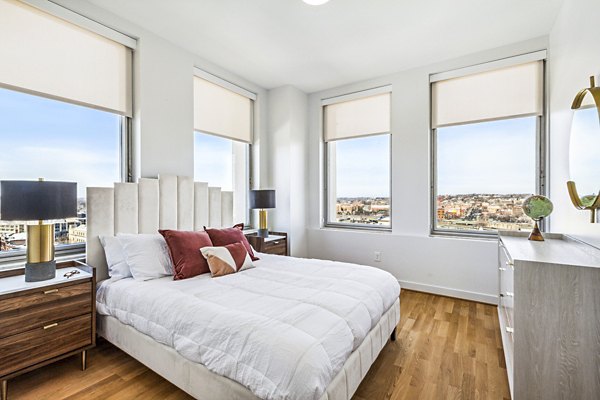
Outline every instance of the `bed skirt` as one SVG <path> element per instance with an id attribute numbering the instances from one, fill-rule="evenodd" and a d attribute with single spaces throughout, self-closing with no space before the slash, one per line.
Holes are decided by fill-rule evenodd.
<path id="1" fill-rule="evenodd" d="M 237 382 L 212 372 L 201 364 L 193 362 L 183 357 L 172 348 L 157 342 L 152 338 L 121 322 L 111 316 L 97 315 L 97 330 L 98 334 L 175 385 L 195 398 L 202 400 L 230 399 L 235 400 L 254 400 L 258 399 L 251 391 Z M 374 328 L 368 333 L 363 342 L 350 356 L 339 372 L 328 386 L 320 400 L 349 400 L 355 392 L 371 366 L 387 342 L 400 319 L 400 306 L 398 298 L 395 303 L 387 310 Z"/>

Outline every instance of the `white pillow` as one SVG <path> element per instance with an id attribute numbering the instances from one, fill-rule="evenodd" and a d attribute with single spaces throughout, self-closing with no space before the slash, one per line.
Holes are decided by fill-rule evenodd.
<path id="1" fill-rule="evenodd" d="M 108 267 L 108 273 L 112 280 L 118 280 L 132 276 L 130 269 L 126 261 L 122 245 L 115 236 L 99 236 L 99 239 L 104 249 L 105 254 Z"/>
<path id="2" fill-rule="evenodd" d="M 137 280 L 148 280 L 158 278 L 169 275 L 173 275 L 173 266 L 166 242 L 161 234 L 118 234 L 117 237 L 122 245 L 124 252 L 126 261 L 129 266 L 133 278 Z"/>

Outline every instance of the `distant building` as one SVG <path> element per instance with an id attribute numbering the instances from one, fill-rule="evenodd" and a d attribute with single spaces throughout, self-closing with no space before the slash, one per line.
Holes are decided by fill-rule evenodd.
<path id="1" fill-rule="evenodd" d="M 25 224 L 21 223 L 8 223 L 0 222 L 0 234 L 9 235 L 26 232 L 25 231 Z"/>
<path id="2" fill-rule="evenodd" d="M 84 243 L 86 242 L 87 232 L 87 226 L 85 225 L 81 225 L 77 226 L 73 226 L 69 227 L 68 238 L 68 242 L 69 244 L 80 243 Z"/>

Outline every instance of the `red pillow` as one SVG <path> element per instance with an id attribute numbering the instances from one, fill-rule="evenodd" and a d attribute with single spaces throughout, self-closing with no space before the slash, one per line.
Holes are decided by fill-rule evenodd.
<path id="1" fill-rule="evenodd" d="M 231 228 L 216 229 L 204 227 L 212 242 L 214 247 L 223 246 L 240 242 L 242 243 L 253 261 L 260 260 L 254 254 L 251 246 L 242 231 L 245 224 L 241 223 L 235 225 Z"/>
<path id="2" fill-rule="evenodd" d="M 174 277 L 175 280 L 190 278 L 194 276 L 210 272 L 210 270 L 207 262 L 200 252 L 200 248 L 214 245 L 206 232 L 167 230 L 159 230 L 159 233 L 165 238 L 173 263 L 175 272 Z"/>

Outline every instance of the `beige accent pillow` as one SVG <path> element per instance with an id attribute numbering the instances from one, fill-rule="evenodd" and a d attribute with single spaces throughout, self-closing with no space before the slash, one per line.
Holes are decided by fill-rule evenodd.
<path id="1" fill-rule="evenodd" d="M 251 259 L 243 243 L 239 242 L 219 247 L 204 247 L 200 249 L 201 253 L 207 260 L 212 277 L 216 277 L 230 274 L 249 269 L 254 267 Z"/>

